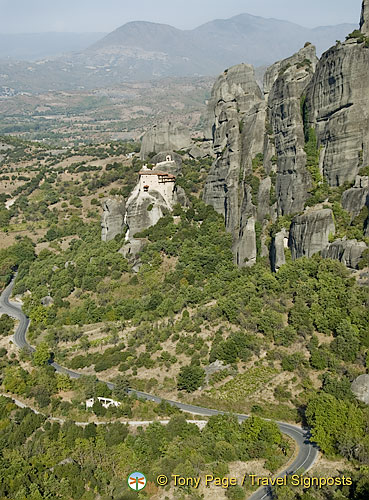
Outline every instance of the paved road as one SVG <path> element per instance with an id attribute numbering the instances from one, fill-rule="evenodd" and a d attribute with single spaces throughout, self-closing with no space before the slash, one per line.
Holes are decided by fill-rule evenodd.
<path id="1" fill-rule="evenodd" d="M 297 443 L 298 449 L 297 457 L 289 467 L 278 476 L 281 477 L 292 474 L 298 471 L 306 472 L 313 466 L 318 457 L 318 450 L 316 446 L 310 442 L 310 431 L 291 424 L 282 422 L 277 422 L 281 432 L 289 436 Z M 9 301 L 14 284 L 15 278 L 13 279 L 0 296 L 0 312 L 5 313 L 19 320 L 19 324 L 13 338 L 16 345 L 20 348 L 27 347 L 33 351 L 35 350 L 28 343 L 26 339 L 26 335 L 29 325 L 29 320 L 22 311 L 20 304 Z M 175 401 L 167 400 L 170 404 L 182 410 L 196 415 L 209 416 L 224 414 L 223 411 L 196 406 Z M 130 389 L 129 393 L 145 400 L 161 403 L 162 399 L 157 396 Z M 265 500 L 272 497 L 270 488 L 260 488 L 249 500 Z M 72 378 L 78 378 L 82 375 L 63 367 L 54 362 L 51 364 L 57 372 L 66 374 Z M 239 421 L 247 419 L 247 415 L 237 414 Z M 109 382 L 107 384 L 109 388 L 113 389 L 115 385 Z"/>

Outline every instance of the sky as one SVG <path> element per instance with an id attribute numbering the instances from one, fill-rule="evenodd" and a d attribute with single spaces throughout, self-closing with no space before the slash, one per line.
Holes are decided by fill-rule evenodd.
<path id="1" fill-rule="evenodd" d="M 0 33 L 72 32 L 109 32 L 129 21 L 140 20 L 170 24 L 181 29 L 191 29 L 208 21 L 219 18 L 228 18 L 241 13 L 247 13 L 259 16 L 287 20 L 308 27 L 346 23 L 359 23 L 362 0 L 0 0 Z"/>

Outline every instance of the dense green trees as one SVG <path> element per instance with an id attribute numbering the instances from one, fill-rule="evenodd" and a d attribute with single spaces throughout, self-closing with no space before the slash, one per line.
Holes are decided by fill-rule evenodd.
<path id="1" fill-rule="evenodd" d="M 178 377 L 177 386 L 179 390 L 184 390 L 188 392 L 193 392 L 200 387 L 203 383 L 205 379 L 205 372 L 201 367 L 193 365 L 188 365 L 190 366 L 185 366 L 180 369 Z"/>
<path id="2" fill-rule="evenodd" d="M 92 424 L 82 427 L 69 422 L 63 424 L 48 421 L 41 415 L 36 415 L 27 409 L 18 410 L 7 398 L 0 397 L 0 416 L 2 423 L 0 430 L 0 456 L 2 480 L 0 484 L 0 498 L 14 499 L 59 498 L 66 500 L 93 499 L 97 494 L 105 499 L 130 498 L 126 481 L 127 476 L 134 469 L 143 470 L 149 481 L 155 481 L 156 475 L 165 473 L 169 477 L 173 474 L 200 473 L 215 467 L 222 475 L 228 473 L 228 460 L 246 460 L 250 458 L 266 458 L 272 471 L 285 459 L 283 449 L 285 444 L 276 425 L 255 417 L 239 425 L 236 418 L 228 415 L 212 417 L 202 432 L 194 424 L 186 422 L 185 415 L 173 416 L 166 427 L 156 422 L 132 434 L 126 425 L 119 423 L 96 426 Z M 234 490 L 229 498 L 240 498 L 240 491 Z M 93 487 L 93 496 L 88 494 Z"/>
<path id="3" fill-rule="evenodd" d="M 4 336 L 11 335 L 13 332 L 15 323 L 14 319 L 9 316 L 5 314 L 2 314 L 0 318 L 0 336 Z"/>

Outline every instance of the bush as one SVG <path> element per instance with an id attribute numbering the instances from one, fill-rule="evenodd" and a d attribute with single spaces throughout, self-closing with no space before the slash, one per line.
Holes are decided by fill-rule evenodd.
<path id="1" fill-rule="evenodd" d="M 178 377 L 177 382 L 177 386 L 178 390 L 184 390 L 189 393 L 193 392 L 200 387 L 203 383 L 205 379 L 205 372 L 201 367 L 189 365 L 181 368 Z"/>

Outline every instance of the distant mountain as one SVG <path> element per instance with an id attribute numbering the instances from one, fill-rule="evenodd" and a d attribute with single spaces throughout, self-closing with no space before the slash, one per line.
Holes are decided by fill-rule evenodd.
<path id="1" fill-rule="evenodd" d="M 356 25 L 346 24 L 308 29 L 290 22 L 253 16 L 248 14 L 242 14 L 229 19 L 212 21 L 192 30 L 180 30 L 169 25 L 146 22 L 131 22 L 124 25 L 98 40 L 85 50 L 50 61 L 42 61 L 32 64 L 8 62 L 0 63 L 0 93 L 2 87 L 16 91 L 37 92 L 51 90 L 89 89 L 114 85 L 122 82 L 151 80 L 157 78 L 177 76 L 203 76 L 216 75 L 228 67 L 243 62 L 250 63 L 257 67 L 269 65 L 294 53 L 308 41 L 316 45 L 319 54 L 335 43 L 337 39 L 344 39 L 347 34 L 355 29 Z M 9 95 L 8 89 L 5 95 Z"/>
<path id="2" fill-rule="evenodd" d="M 44 58 L 56 57 L 67 53 L 82 51 L 103 37 L 106 33 L 66 33 L 50 32 L 48 33 L 5 34 L 0 34 L 0 59 L 4 59 L 8 58 L 27 61 L 33 61 Z"/>

